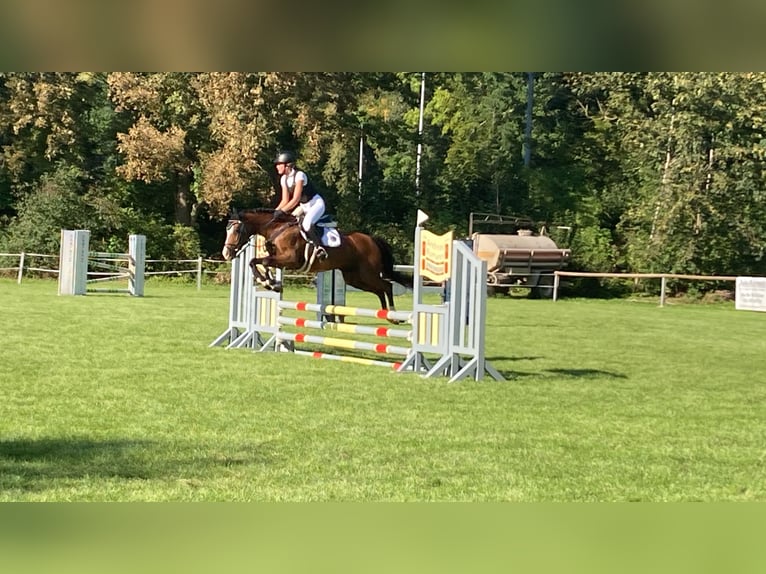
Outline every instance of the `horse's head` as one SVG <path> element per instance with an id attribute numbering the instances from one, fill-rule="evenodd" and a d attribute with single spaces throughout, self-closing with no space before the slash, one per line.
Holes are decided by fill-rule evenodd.
<path id="1" fill-rule="evenodd" d="M 237 251 L 243 247 L 252 235 L 261 235 L 270 239 L 275 229 L 279 229 L 286 222 L 295 221 L 294 217 L 288 214 L 280 216 L 276 215 L 274 209 L 266 208 L 258 208 L 254 209 L 247 209 L 231 213 L 226 228 L 226 238 L 222 253 L 225 260 L 229 261 L 236 255 Z"/>
<path id="2" fill-rule="evenodd" d="M 240 219 L 236 212 L 232 212 L 226 226 L 226 237 L 222 253 L 223 257 L 227 261 L 231 260 L 236 254 L 239 249 L 248 241 L 249 235 L 246 231 L 246 225 L 244 221 Z"/>

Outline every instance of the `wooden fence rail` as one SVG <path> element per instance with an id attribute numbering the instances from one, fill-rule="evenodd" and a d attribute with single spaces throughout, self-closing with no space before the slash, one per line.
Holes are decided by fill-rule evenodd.
<path id="1" fill-rule="evenodd" d="M 216 275 L 222 271 L 214 269 L 205 269 L 205 265 L 222 265 L 226 262 L 222 260 L 199 257 L 195 259 L 181 259 L 177 260 L 161 259 L 145 259 L 146 267 L 145 276 L 179 275 L 190 274 L 195 274 L 197 289 L 201 289 L 203 275 Z M 43 254 L 24 252 L 19 253 L 0 253 L 0 273 L 9 272 L 16 273 L 17 283 L 21 284 L 25 272 L 49 273 L 57 275 L 60 255 Z M 30 261 L 37 258 L 54 260 L 49 266 L 29 265 Z M 283 276 L 287 279 L 312 279 L 314 274 L 292 274 Z M 412 273 L 413 265 L 396 265 L 395 270 Z M 172 266 L 178 266 L 172 269 L 156 270 L 150 270 L 152 266 L 161 267 Z M 15 265 L 5 265 L 2 259 L 15 259 Z"/>
<path id="2" fill-rule="evenodd" d="M 560 277 L 584 277 L 605 278 L 628 279 L 661 279 L 660 300 L 660 306 L 664 306 L 665 301 L 666 285 L 667 279 L 695 280 L 710 281 L 729 281 L 736 282 L 737 276 L 715 276 L 662 273 L 606 273 L 561 271 L 556 270 L 554 274 L 553 299 L 556 302 L 560 281 Z"/>

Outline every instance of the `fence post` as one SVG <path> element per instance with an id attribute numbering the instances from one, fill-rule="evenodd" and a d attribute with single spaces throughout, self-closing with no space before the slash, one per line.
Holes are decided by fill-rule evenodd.
<path id="1" fill-rule="evenodd" d="M 664 305 L 665 299 L 666 283 L 666 279 L 665 275 L 662 275 L 661 280 L 660 306 L 663 307 Z"/>
<path id="2" fill-rule="evenodd" d="M 557 301 L 557 293 L 559 285 L 560 278 L 559 277 L 558 271 L 554 271 L 554 280 L 553 291 L 553 295 L 552 299 L 554 302 Z"/>
<path id="3" fill-rule="evenodd" d="M 201 290 L 202 268 L 203 260 L 202 256 L 198 257 L 197 268 L 197 291 Z"/>
<path id="4" fill-rule="evenodd" d="M 25 253 L 23 250 L 20 255 L 19 269 L 18 273 L 17 282 L 20 285 L 22 281 L 23 271 L 25 260 Z"/>
<path id="5" fill-rule="evenodd" d="M 128 287 L 130 296 L 144 296 L 145 276 L 146 242 L 146 236 L 142 235 L 133 234 L 129 236 Z"/>

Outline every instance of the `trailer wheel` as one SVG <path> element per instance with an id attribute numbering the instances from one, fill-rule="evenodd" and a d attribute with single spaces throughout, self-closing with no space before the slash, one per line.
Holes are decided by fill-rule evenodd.
<path id="1" fill-rule="evenodd" d="M 498 290 L 497 286 L 498 284 L 498 280 L 497 276 L 493 273 L 488 273 L 487 278 L 487 296 L 491 297 L 495 295 Z"/>
<path id="2" fill-rule="evenodd" d="M 540 273 L 536 286 L 532 288 L 533 298 L 540 299 L 553 299 L 553 292 L 554 278 L 553 274 L 547 273 Z"/>
<path id="3" fill-rule="evenodd" d="M 487 292 L 488 296 L 510 296 L 511 287 L 503 285 L 504 286 L 494 285 L 487 285 Z"/>

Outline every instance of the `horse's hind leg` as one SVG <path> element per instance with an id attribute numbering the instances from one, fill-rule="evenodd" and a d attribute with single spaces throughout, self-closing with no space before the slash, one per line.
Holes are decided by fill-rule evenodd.
<path id="1" fill-rule="evenodd" d="M 380 305 L 381 309 L 385 310 L 389 310 L 386 302 L 386 293 L 384 292 L 375 292 L 378 297 L 379 297 Z"/>
<path id="2" fill-rule="evenodd" d="M 379 297 L 380 308 L 384 310 L 388 310 L 386 295 L 387 295 L 385 281 L 376 276 L 372 282 L 368 276 L 364 276 L 358 272 L 352 272 L 343 270 L 342 272 L 345 283 L 353 287 L 362 291 L 374 294 Z M 390 296 L 387 301 L 393 301 Z"/>
<path id="3" fill-rule="evenodd" d="M 391 282 L 381 279 L 372 286 L 370 286 L 368 290 L 376 294 L 379 298 L 381 306 L 381 309 L 385 310 L 396 311 L 393 294 L 393 286 Z M 393 324 L 401 324 L 401 321 L 389 319 L 387 320 Z"/>
<path id="4" fill-rule="evenodd" d="M 389 281 L 384 281 L 386 285 L 385 294 L 388 300 L 389 304 L 391 310 L 395 310 L 395 307 L 393 291 L 393 283 Z"/>
<path id="5" fill-rule="evenodd" d="M 385 288 L 384 293 L 389 303 L 389 309 L 392 311 L 396 311 L 394 300 L 393 291 L 393 285 L 390 281 L 382 280 L 385 284 Z M 389 319 L 390 322 L 394 324 L 401 324 L 403 321 Z M 381 300 L 383 300 L 383 295 L 380 295 Z"/>

